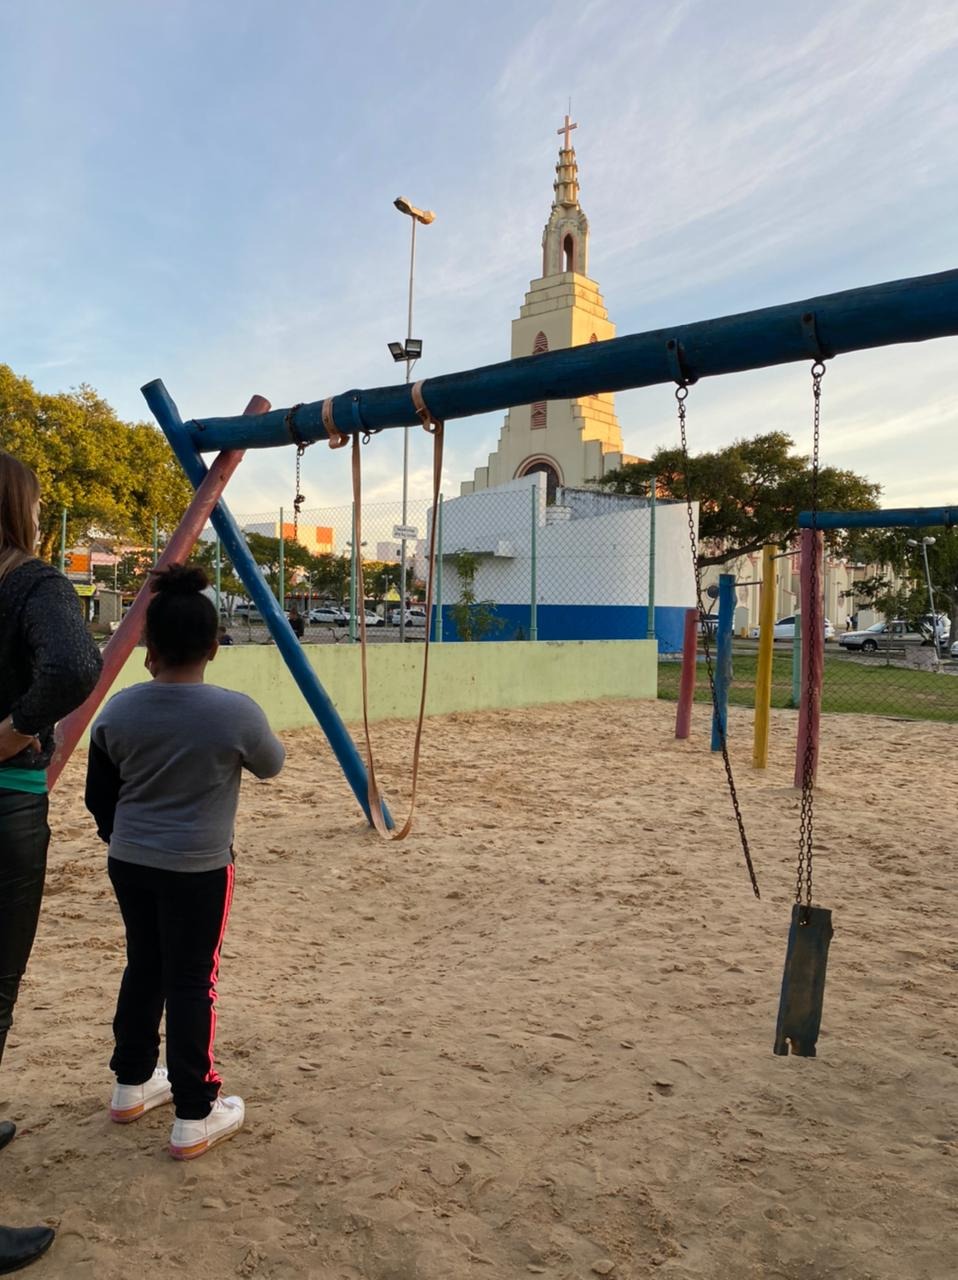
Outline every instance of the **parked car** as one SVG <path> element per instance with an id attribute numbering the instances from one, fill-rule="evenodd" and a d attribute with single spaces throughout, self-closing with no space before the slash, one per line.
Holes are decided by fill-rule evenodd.
<path id="1" fill-rule="evenodd" d="M 794 640 L 795 632 L 795 614 L 775 621 L 773 631 L 773 641 Z M 828 618 L 824 618 L 824 637 L 826 641 L 835 638 L 835 628 Z"/>
<path id="2" fill-rule="evenodd" d="M 257 606 L 251 602 L 246 601 L 242 601 L 234 604 L 233 615 L 237 620 L 244 619 L 250 622 L 262 622 L 263 618 L 261 613 Z"/>
<path id="3" fill-rule="evenodd" d="M 921 616 L 919 620 L 919 627 L 925 631 L 930 638 L 934 626 L 937 632 L 937 638 L 940 645 L 946 645 L 950 638 L 951 628 L 950 618 L 946 615 L 939 613 L 934 620 L 931 614 L 927 613 Z"/>
<path id="4" fill-rule="evenodd" d="M 310 623 L 323 624 L 337 626 L 348 626 L 349 617 L 346 611 L 338 606 L 325 605 L 310 610 L 309 617 Z"/>
<path id="5" fill-rule="evenodd" d="M 953 658 L 958 658 L 958 640 L 952 643 L 950 650 L 950 656 Z"/>
<path id="6" fill-rule="evenodd" d="M 849 650 L 865 652 L 876 652 L 879 648 L 888 649 L 906 646 L 931 644 L 930 628 L 927 633 L 905 620 L 894 620 L 890 622 L 878 622 L 863 631 L 846 632 L 839 637 L 840 646 Z"/>
<path id="7" fill-rule="evenodd" d="M 385 621 L 380 615 L 367 609 L 364 611 L 365 623 L 367 628 L 383 626 Z M 350 616 L 347 610 L 345 614 L 346 625 L 349 625 Z M 360 618 L 357 612 L 356 619 L 356 625 L 359 626 Z"/>
<path id="8" fill-rule="evenodd" d="M 426 627 L 426 614 L 424 609 L 416 607 L 411 607 L 406 609 L 405 626 L 417 626 Z M 389 620 L 391 625 L 400 626 L 401 611 L 398 607 L 391 610 Z"/>
<path id="9" fill-rule="evenodd" d="M 710 613 L 700 612 L 698 629 L 700 634 L 707 634 L 712 637 L 716 634 L 718 626 L 718 613 Z"/>

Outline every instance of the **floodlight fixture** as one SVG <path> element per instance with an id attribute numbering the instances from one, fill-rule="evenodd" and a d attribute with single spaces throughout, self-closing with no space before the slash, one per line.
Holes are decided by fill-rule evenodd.
<path id="1" fill-rule="evenodd" d="M 421 339 L 407 338 L 405 345 L 405 357 L 410 360 L 418 360 L 422 356 L 423 343 Z"/>
<path id="2" fill-rule="evenodd" d="M 406 352 L 402 342 L 388 342 L 388 348 L 395 362 L 400 362 L 406 359 Z"/>
<path id="3" fill-rule="evenodd" d="M 426 210 L 422 210 L 412 205 L 406 197 L 400 196 L 393 201 L 395 207 L 401 212 L 410 216 L 423 225 L 429 225 L 434 221 L 436 216 L 433 211 Z"/>

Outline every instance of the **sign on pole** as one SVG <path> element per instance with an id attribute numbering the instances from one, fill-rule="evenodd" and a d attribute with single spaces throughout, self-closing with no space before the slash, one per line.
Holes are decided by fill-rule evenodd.
<path id="1" fill-rule="evenodd" d="M 393 532 L 393 537 L 402 540 L 412 540 L 418 538 L 418 527 L 410 525 L 394 525 Z"/>

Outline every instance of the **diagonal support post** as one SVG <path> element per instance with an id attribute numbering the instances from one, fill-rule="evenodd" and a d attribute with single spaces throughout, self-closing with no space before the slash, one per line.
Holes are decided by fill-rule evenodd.
<path id="1" fill-rule="evenodd" d="M 258 608 L 293 678 L 322 728 L 354 794 L 370 823 L 366 767 L 335 707 L 308 661 L 300 644 L 255 561 L 243 535 L 225 503 L 221 499 L 214 508 L 210 519 L 247 592 Z M 203 484 L 207 468 L 162 381 L 156 380 L 141 388 L 145 399 L 191 483 L 198 488 Z M 392 817 L 383 806 L 387 825 L 393 827 Z"/>

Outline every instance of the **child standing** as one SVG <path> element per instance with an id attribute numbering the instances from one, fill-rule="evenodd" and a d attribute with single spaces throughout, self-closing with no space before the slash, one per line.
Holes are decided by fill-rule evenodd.
<path id="1" fill-rule="evenodd" d="M 176 1110 L 169 1151 L 177 1159 L 192 1159 L 240 1129 L 246 1112 L 241 1097 L 220 1097 L 220 1079 L 213 1060 L 217 974 L 233 888 L 233 831 L 243 768 L 264 779 L 279 774 L 286 754 L 258 705 L 246 696 L 203 683 L 205 669 L 216 653 L 219 621 L 214 607 L 202 591 L 209 585 L 202 568 L 176 565 L 155 573 L 145 627 L 146 665 L 154 680 L 116 693 L 93 725 L 85 799 L 102 839 L 109 842 L 108 868 L 126 929 L 127 964 L 121 983 L 114 1022 L 115 1047 L 110 1065 L 116 1076 L 110 1118 L 123 1124 L 172 1099 Z M 158 1067 L 159 1028 L 165 1005 L 168 1071 Z"/>

